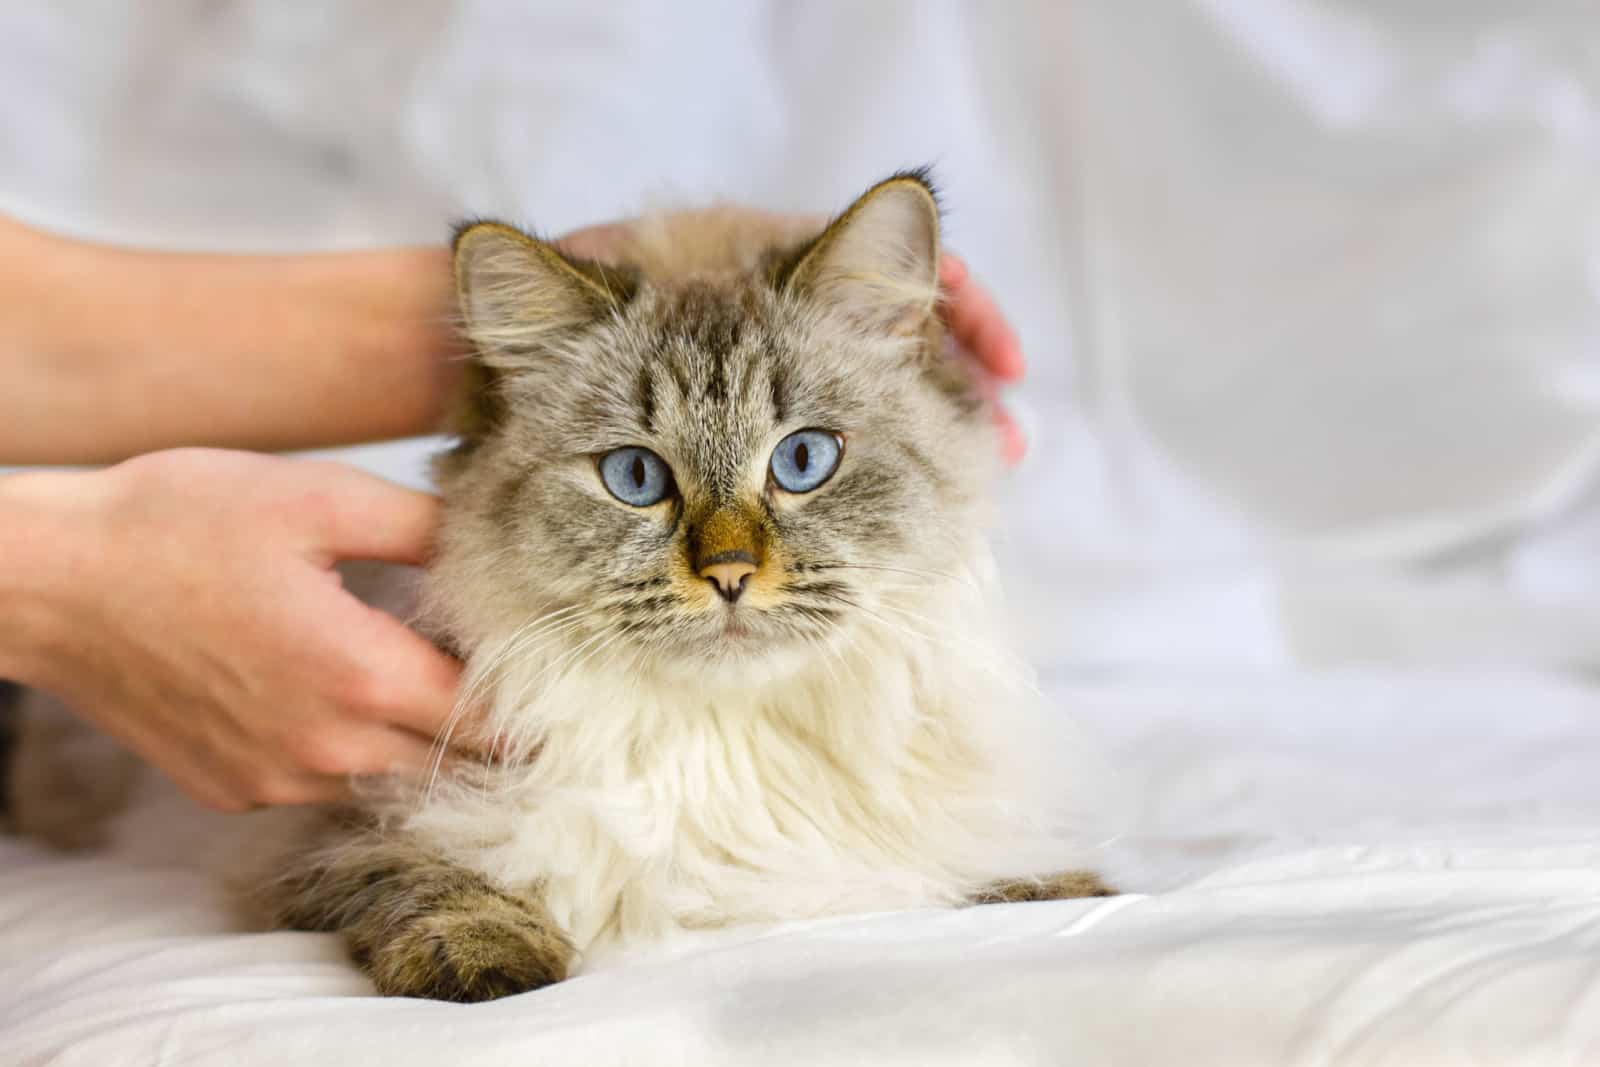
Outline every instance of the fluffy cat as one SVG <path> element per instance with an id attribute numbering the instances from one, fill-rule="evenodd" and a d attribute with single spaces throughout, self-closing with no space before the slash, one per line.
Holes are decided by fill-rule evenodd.
<path id="1" fill-rule="evenodd" d="M 423 593 L 422 624 L 469 663 L 465 721 L 497 754 L 492 763 L 443 767 L 418 791 L 397 790 L 352 810 L 303 816 L 251 885 L 282 926 L 339 932 L 382 993 L 468 1001 L 500 997 L 560 980 L 597 952 L 686 930 L 841 913 L 1107 893 L 1094 875 L 1069 871 L 1070 766 L 995 617 L 982 507 L 997 451 L 983 404 L 945 346 L 938 311 L 939 210 L 925 175 L 907 172 L 877 184 L 822 231 L 726 209 L 632 223 L 607 265 L 572 259 L 507 225 L 479 221 L 457 232 L 454 263 L 473 373 L 454 448 L 435 462 L 445 517 Z"/>

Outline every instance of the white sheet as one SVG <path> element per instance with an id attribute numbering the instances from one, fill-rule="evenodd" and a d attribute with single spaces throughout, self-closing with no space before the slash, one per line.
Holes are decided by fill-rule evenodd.
<path id="1" fill-rule="evenodd" d="M 1227 1064 L 1579 1064 L 1600 1055 L 1600 692 L 1528 676 L 1178 678 L 1155 684 L 1061 682 L 1051 690 L 1081 715 L 1125 772 L 1137 818 L 1107 855 L 1137 893 L 1101 900 L 861 917 L 763 933 L 670 960 L 637 963 L 501 1002 L 472 1007 L 375 999 L 329 935 L 230 933 L 219 899 L 196 877 L 103 859 L 58 859 L 9 843 L 0 852 L 0 1063 L 429 1064 L 583 1063 L 592 1064 Z"/>

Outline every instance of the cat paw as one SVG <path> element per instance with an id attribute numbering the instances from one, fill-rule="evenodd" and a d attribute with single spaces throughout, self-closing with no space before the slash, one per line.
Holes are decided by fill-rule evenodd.
<path id="1" fill-rule="evenodd" d="M 572 946 L 559 931 L 534 923 L 472 913 L 441 913 L 418 918 L 399 936 L 374 954 L 367 969 L 381 994 L 461 1002 L 481 1002 L 535 990 L 565 979 L 573 954 Z"/>
<path id="2" fill-rule="evenodd" d="M 1117 891 L 1102 881 L 1098 875 L 1088 871 L 1069 871 L 1036 878 L 1007 879 L 992 884 L 971 898 L 974 904 L 1029 902 L 1117 895 Z"/>

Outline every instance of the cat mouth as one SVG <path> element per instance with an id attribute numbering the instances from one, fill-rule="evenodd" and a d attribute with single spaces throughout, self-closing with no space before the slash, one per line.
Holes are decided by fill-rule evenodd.
<path id="1" fill-rule="evenodd" d="M 720 634 L 725 638 L 743 641 L 754 639 L 757 635 L 755 629 L 744 617 L 737 613 L 729 612 L 720 628 Z"/>
<path id="2" fill-rule="evenodd" d="M 714 627 L 712 640 L 723 652 L 737 655 L 742 657 L 761 654 L 784 643 L 779 634 L 774 633 L 770 625 L 756 613 L 735 611 L 729 613 Z"/>

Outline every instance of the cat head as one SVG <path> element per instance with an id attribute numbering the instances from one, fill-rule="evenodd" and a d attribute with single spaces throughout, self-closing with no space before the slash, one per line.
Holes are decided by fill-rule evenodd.
<path id="1" fill-rule="evenodd" d="M 966 372 L 946 351 L 938 311 L 939 211 L 926 176 L 909 172 L 881 181 L 823 229 L 800 236 L 758 216 L 715 211 L 636 224 L 607 265 L 567 257 L 550 244 L 494 221 L 463 226 L 454 245 L 459 302 L 473 357 L 458 446 L 435 464 L 446 514 L 430 585 L 436 611 L 465 647 L 522 632 L 530 642 L 560 637 L 669 669 L 713 671 L 740 664 L 802 662 L 871 619 L 891 626 L 887 598 L 944 578 L 963 564 L 996 451 L 985 410 Z"/>

